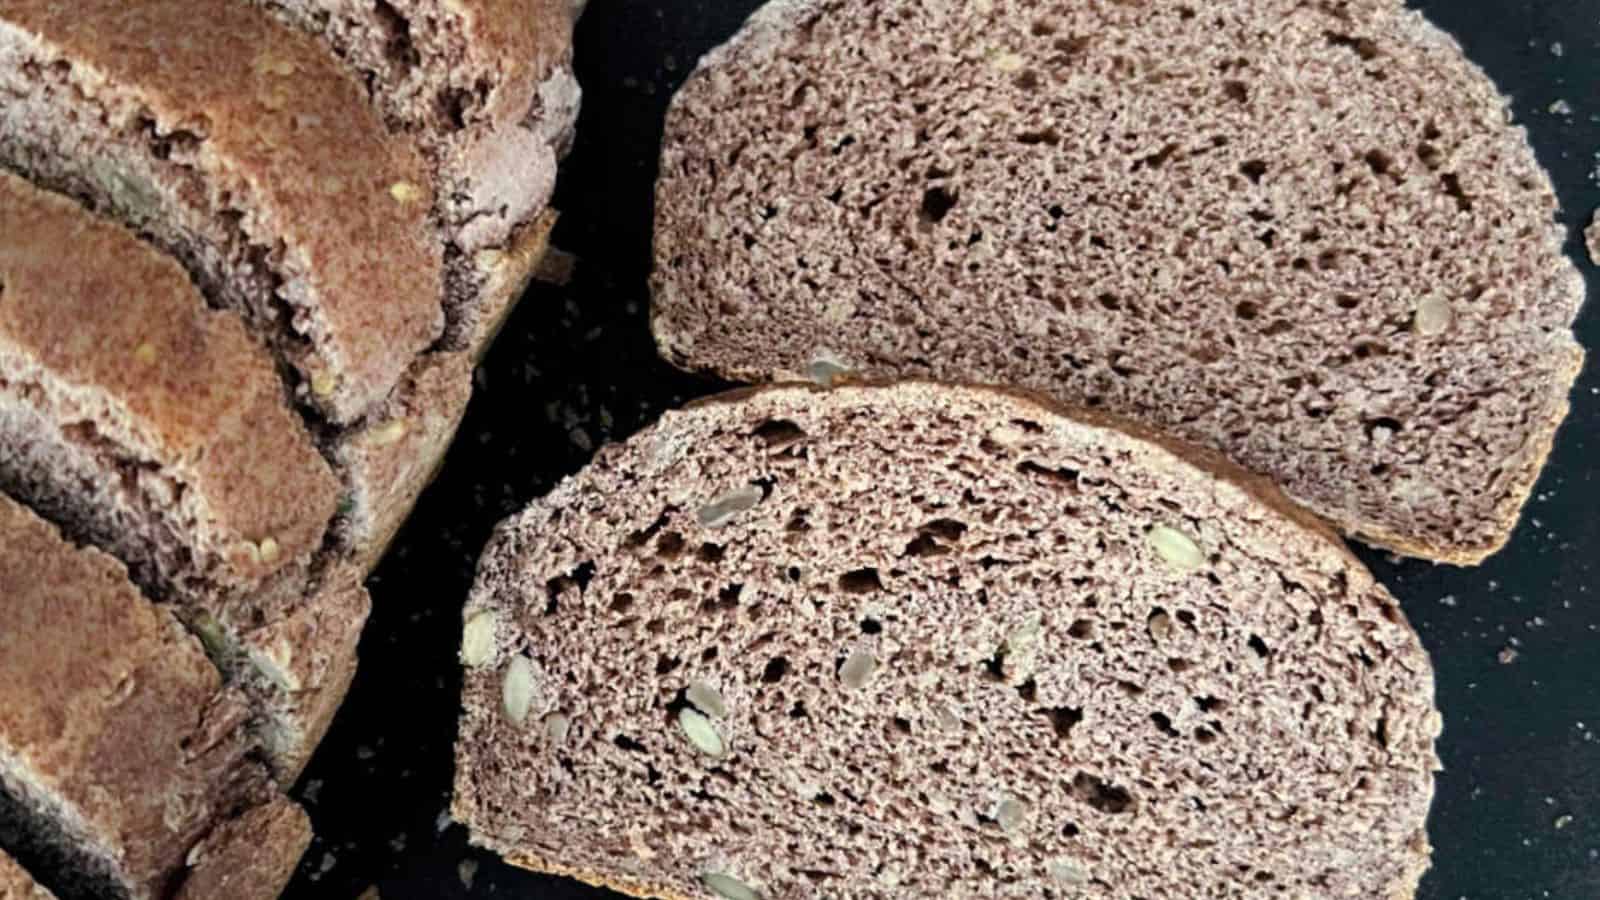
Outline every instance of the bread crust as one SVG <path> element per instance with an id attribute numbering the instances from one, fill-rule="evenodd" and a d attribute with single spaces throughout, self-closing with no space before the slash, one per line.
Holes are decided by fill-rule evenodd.
<path id="1" fill-rule="evenodd" d="M 938 409 L 944 392 L 959 391 L 1002 399 L 1015 405 L 1017 417 L 1059 418 L 1117 434 L 1155 451 L 1160 457 L 1147 460 L 1152 466 L 1181 468 L 1235 490 L 1280 519 L 1287 527 L 1312 536 L 1318 547 L 1346 573 L 1353 595 L 1376 587 L 1376 581 L 1327 522 L 1293 502 L 1272 480 L 1245 470 L 1219 452 L 1184 441 L 1130 419 L 1104 411 L 1073 406 L 1041 393 L 1006 386 L 954 384 L 927 379 L 875 380 L 847 377 L 828 387 L 812 383 L 788 382 L 751 385 L 689 402 L 682 411 L 739 405 L 772 393 L 803 392 L 815 398 L 815 405 L 852 394 L 921 395 L 927 399 L 926 407 Z M 576 869 L 523 851 L 507 852 L 506 861 L 521 868 L 567 877 L 634 896 L 688 900 L 680 894 L 661 885 L 637 881 L 625 875 Z M 1415 895 L 1415 886 L 1428 867 L 1431 850 L 1420 833 L 1407 848 L 1408 870 L 1384 895 L 1387 900 L 1407 900 Z M 1423 646 L 1417 630 L 1403 618 L 1397 623 L 1414 647 Z M 455 811 L 458 821 L 470 817 L 458 794 Z M 502 525 L 490 549 L 502 539 L 515 518 Z M 1431 807 L 1435 786 L 1430 782 L 1424 802 Z M 866 406 L 879 407 L 888 403 L 871 403 Z"/>
<path id="2" fill-rule="evenodd" d="M 62 821 L 77 851 L 109 868 L 106 874 L 144 896 L 160 896 L 179 872 L 189 849 L 239 804 L 270 790 L 265 771 L 248 758 L 252 746 L 244 733 L 245 708 L 241 698 L 226 688 L 200 646 L 167 612 L 153 605 L 134 588 L 121 564 L 97 550 L 73 547 L 54 528 L 8 497 L 0 498 L 0 584 L 7 602 L 0 606 L 0 682 L 8 698 L 0 704 L 0 756 L 6 760 L 8 786 L 33 799 L 22 802 Z"/>
<path id="3" fill-rule="evenodd" d="M 318 368 L 338 376 L 333 391 L 311 397 L 335 423 L 350 423 L 387 394 L 414 358 L 437 338 L 443 328 L 441 257 L 428 216 L 432 203 L 422 159 L 408 140 L 390 135 L 354 80 L 335 66 L 317 43 L 242 4 L 225 0 L 157 0 L 136 4 L 107 0 L 63 4 L 52 0 L 21 0 L 0 11 L 0 35 L 46 64 L 68 63 L 73 83 L 93 97 L 115 97 L 147 109 L 156 134 L 202 133 L 205 151 L 195 161 L 215 188 L 236 194 L 229 202 L 270 239 L 283 240 L 285 277 L 315 300 L 305 310 L 319 336 L 301 375 L 310 384 Z"/>
<path id="4" fill-rule="evenodd" d="M 188 854 L 186 877 L 173 894 L 172 900 L 273 900 L 283 892 L 312 838 L 311 823 L 302 808 L 279 796 L 221 824 Z"/>

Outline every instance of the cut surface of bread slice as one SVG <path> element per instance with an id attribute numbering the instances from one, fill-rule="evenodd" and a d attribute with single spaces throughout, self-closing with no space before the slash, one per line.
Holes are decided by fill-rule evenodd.
<path id="1" fill-rule="evenodd" d="M 851 369 L 868 376 L 909 375 L 1020 385 L 1130 416 L 1226 452 L 1355 537 L 1408 554 L 1461 563 L 1479 562 L 1506 542 L 1564 417 L 1583 354 L 1570 333 L 1585 287 L 1567 257 L 1552 184 L 1494 86 L 1452 39 L 1397 0 L 1237 0 L 1199 5 L 941 0 L 781 0 L 761 10 L 731 42 L 707 56 L 672 104 L 658 186 L 654 328 L 663 353 L 678 365 L 748 381 Z"/>
<path id="2" fill-rule="evenodd" d="M 1428 861 L 1426 831 L 1439 731 L 1430 660 L 1393 599 L 1316 519 L 1218 456 L 1095 412 L 1071 412 L 1038 398 L 991 389 L 910 383 L 833 389 L 782 386 L 735 393 L 676 412 L 597 460 L 495 533 L 464 614 L 465 687 L 453 816 L 510 861 L 647 896 L 699 898 L 1143 897 L 1147 898 L 1410 897 Z"/>
<path id="3" fill-rule="evenodd" d="M 330 0 L 251 0 L 294 25 L 319 37 L 360 79 L 394 131 L 415 136 L 435 171 L 441 224 L 451 250 L 447 257 L 450 324 L 447 345 L 458 349 L 501 302 L 476 271 L 475 257 L 508 247 L 517 228 L 535 220 L 548 203 L 554 188 L 558 158 L 569 145 L 581 96 L 571 67 L 571 39 L 576 10 L 570 0 L 472 0 L 456 3 L 416 0 L 377 4 Z"/>
<path id="4" fill-rule="evenodd" d="M 341 426 L 354 423 L 387 397 L 419 354 L 437 340 L 443 329 L 441 251 L 431 219 L 432 195 L 424 161 L 410 140 L 389 133 L 359 84 L 313 40 L 246 5 L 228 0 L 156 0 L 131 5 L 120 0 L 91 0 L 71 4 L 26 0 L 0 8 L 0 78 L 9 98 L 0 114 L 0 163 L 131 224 L 183 261 L 212 300 L 240 311 L 253 331 L 267 338 L 294 375 L 299 399 Z"/>
<path id="5" fill-rule="evenodd" d="M 282 775 L 291 775 L 309 754 L 348 678 L 368 604 L 357 573 L 330 574 L 328 533 L 341 493 L 340 484 L 292 409 L 268 353 L 249 337 L 233 312 L 208 310 L 180 266 L 119 226 L 97 218 L 70 200 L 0 173 L 0 487 L 125 562 L 139 584 L 172 605 L 191 628 L 204 635 L 213 657 L 249 694 L 261 714 L 262 737 Z M 406 445 L 400 439 L 340 469 L 361 472 L 395 490 L 403 480 L 381 466 Z M 409 507 L 411 497 L 362 498 L 340 520 L 349 523 L 371 508 Z"/>
<path id="6" fill-rule="evenodd" d="M 13 858 L 0 849 L 0 900 L 56 900 L 51 893 L 36 883 L 32 877 L 20 867 Z"/>
<path id="7" fill-rule="evenodd" d="M 309 842 L 311 835 L 304 811 L 282 797 L 255 807 L 223 823 L 189 854 L 185 876 L 171 900 L 275 900 L 282 894 Z"/>
<path id="8" fill-rule="evenodd" d="M 190 850 L 235 814 L 274 799 L 275 790 L 265 768 L 251 758 L 253 747 L 243 727 L 247 712 L 241 697 L 225 687 L 199 643 L 172 616 L 140 595 L 121 564 L 99 551 L 70 545 L 56 529 L 10 498 L 0 497 L 0 674 L 0 842 L 64 898 L 165 898 L 183 876 Z"/>

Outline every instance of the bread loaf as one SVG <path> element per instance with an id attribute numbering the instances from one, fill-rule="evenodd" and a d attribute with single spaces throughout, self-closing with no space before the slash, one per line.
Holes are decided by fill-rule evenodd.
<path id="1" fill-rule="evenodd" d="M 465 693 L 453 816 L 512 862 L 648 896 L 736 900 L 796 898 L 1051 897 L 1410 898 L 1425 865 L 1438 724 L 1429 659 L 1395 601 L 1327 530 L 1268 485 L 1215 456 L 1103 415 L 996 390 L 908 383 L 823 390 L 789 385 L 731 394 L 673 414 L 595 461 L 495 532 L 464 614 Z"/>
<path id="2" fill-rule="evenodd" d="M 254 330 L 268 339 L 297 378 L 297 395 L 339 425 L 353 424 L 383 399 L 442 330 L 440 252 L 428 221 L 432 195 L 423 162 L 410 142 L 391 137 L 359 88 L 315 43 L 232 0 L 156 0 L 131 5 L 115 0 L 88 0 L 68 6 L 45 0 L 20 0 L 0 11 L 0 75 L 10 98 L 0 116 L 0 161 L 30 178 L 87 200 L 97 209 L 134 225 L 184 262 L 213 300 L 240 311 Z"/>
<path id="3" fill-rule="evenodd" d="M 736 38 L 706 58 L 675 99 L 667 123 L 658 194 L 654 328 L 664 354 L 678 365 L 745 381 L 839 371 L 986 381 L 1038 388 L 1068 402 L 1114 410 L 1225 452 L 1357 538 L 1404 553 L 1459 563 L 1476 563 L 1504 544 L 1545 460 L 1583 356 L 1570 331 L 1585 288 L 1567 257 L 1553 187 L 1496 88 L 1449 37 L 1397 0 L 1249 0 L 1180 4 L 995 0 L 778 0 L 759 12 Z"/>
<path id="4" fill-rule="evenodd" d="M 292 777 L 315 745 L 355 665 L 354 649 L 369 606 L 357 572 L 329 573 L 346 564 L 328 542 L 342 488 L 286 399 L 269 354 L 249 338 L 233 312 L 208 310 L 180 267 L 121 228 L 88 214 L 75 203 L 0 173 L 0 487 L 127 563 L 136 581 L 173 607 L 189 626 L 207 637 L 210 651 L 264 716 L 257 723 L 281 775 Z M 335 444 L 343 472 L 371 471 L 357 486 L 378 478 L 392 492 L 410 483 L 388 463 L 403 440 L 353 459 L 372 440 L 364 434 Z M 410 497 L 362 497 L 339 520 L 348 531 L 360 508 L 409 508 Z M 431 431 L 419 416 L 413 441 L 453 432 L 455 421 L 434 423 Z M 324 583 L 326 599 L 306 599 Z"/>
<path id="5" fill-rule="evenodd" d="M 394 132 L 415 135 L 435 174 L 442 231 L 450 249 L 446 257 L 448 332 L 444 345 L 458 350 L 478 341 L 481 333 L 491 330 L 520 293 L 490 290 L 473 266 L 504 261 L 500 256 L 518 228 L 534 221 L 553 193 L 558 158 L 569 146 L 581 96 L 571 68 L 571 38 L 576 10 L 571 0 L 469 0 L 455 3 L 421 0 L 366 5 L 338 0 L 252 0 L 297 27 L 318 36 L 358 77 Z"/>
<path id="6" fill-rule="evenodd" d="M 52 878 L 55 892 L 64 898 L 165 898 L 184 879 L 191 849 L 233 817 L 262 804 L 282 804 L 265 769 L 251 758 L 254 749 L 243 727 L 247 712 L 240 696 L 226 688 L 198 642 L 169 614 L 148 602 L 129 581 L 125 567 L 99 551 L 74 547 L 50 526 L 9 498 L 0 497 L 0 674 L 0 842 L 40 876 Z M 287 822 L 255 851 L 298 857 L 310 835 L 306 819 L 296 808 L 281 808 L 273 814 Z M 244 900 L 277 896 L 265 885 L 229 895 Z"/>

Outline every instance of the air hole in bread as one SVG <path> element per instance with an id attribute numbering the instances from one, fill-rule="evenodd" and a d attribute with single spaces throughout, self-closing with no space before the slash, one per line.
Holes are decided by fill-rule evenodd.
<path id="1" fill-rule="evenodd" d="M 1173 738 L 1180 738 L 1181 734 L 1173 727 L 1170 717 L 1160 712 L 1155 712 L 1150 715 L 1150 719 L 1157 729 L 1167 736 Z"/>
<path id="2" fill-rule="evenodd" d="M 646 747 L 625 734 L 619 734 L 614 738 L 613 742 L 617 747 L 627 752 L 646 752 Z"/>
<path id="3" fill-rule="evenodd" d="M 721 545 L 707 542 L 702 544 L 696 554 L 698 560 L 707 564 L 715 564 L 723 560 L 725 556 L 725 548 Z"/>
<path id="4" fill-rule="evenodd" d="M 1364 156 L 1365 161 L 1374 174 L 1381 176 L 1390 174 L 1394 166 L 1394 159 L 1388 154 L 1381 150 L 1375 149 L 1367 152 Z"/>
<path id="5" fill-rule="evenodd" d="M 632 594 L 623 592 L 614 596 L 609 608 L 611 611 L 622 614 L 627 613 L 634 605 L 635 599 Z"/>
<path id="6" fill-rule="evenodd" d="M 1248 646 L 1255 652 L 1257 656 L 1264 659 L 1270 656 L 1271 652 L 1263 639 L 1257 635 L 1252 634 L 1247 642 Z"/>
<path id="7" fill-rule="evenodd" d="M 840 576 L 838 580 L 838 587 L 840 591 L 849 594 L 862 594 L 884 591 L 884 586 L 880 579 L 877 569 L 868 567 L 848 572 Z"/>
<path id="8" fill-rule="evenodd" d="M 777 656 L 770 659 L 764 669 L 761 678 L 762 682 L 768 684 L 774 684 L 782 680 L 789 670 L 789 662 L 784 656 Z"/>
<path id="9" fill-rule="evenodd" d="M 680 556 L 684 551 L 686 543 L 682 535 L 676 532 L 666 532 L 659 537 L 656 544 L 656 555 L 662 559 L 671 560 Z"/>
<path id="10" fill-rule="evenodd" d="M 1035 679 L 1030 678 L 1017 686 L 1016 690 L 1020 698 L 1025 701 L 1031 703 L 1037 701 L 1037 683 Z"/>
<path id="11" fill-rule="evenodd" d="M 1377 44 L 1369 38 L 1359 37 L 1329 31 L 1324 33 L 1327 44 L 1348 49 L 1364 61 L 1370 61 L 1381 55 Z"/>
<path id="12" fill-rule="evenodd" d="M 807 434 L 798 424 L 789 420 L 768 420 L 754 430 L 753 436 L 760 440 L 770 449 L 782 449 L 804 438 Z"/>
<path id="13" fill-rule="evenodd" d="M 1091 774 L 1081 771 L 1075 774 L 1072 784 L 1073 794 L 1092 808 L 1106 814 L 1120 814 L 1129 811 L 1134 805 L 1134 798 L 1130 792 Z"/>
<path id="14" fill-rule="evenodd" d="M 1259 185 L 1262 179 L 1268 170 L 1267 162 L 1260 160 L 1248 160 L 1240 165 L 1239 171 L 1253 183 Z"/>
<path id="15" fill-rule="evenodd" d="M 955 194 L 943 187 L 934 187 L 928 189 L 924 194 L 921 206 L 921 216 L 923 221 L 928 224 L 940 224 L 957 205 L 958 199 Z"/>
<path id="16" fill-rule="evenodd" d="M 1237 80 L 1228 80 L 1223 83 L 1223 93 L 1230 99 L 1239 103 L 1244 103 L 1248 102 L 1249 96 L 1249 89 L 1245 82 Z"/>
<path id="17" fill-rule="evenodd" d="M 1441 185 L 1446 193 L 1455 199 L 1458 209 L 1463 212 L 1470 212 L 1473 208 L 1473 203 L 1462 186 L 1458 175 L 1454 173 L 1446 173 L 1440 177 Z"/>
<path id="18" fill-rule="evenodd" d="M 860 625 L 861 631 L 866 634 L 871 635 L 879 634 L 883 631 L 882 624 L 877 620 L 869 617 L 861 620 Z"/>
<path id="19" fill-rule="evenodd" d="M 658 676 L 669 674 L 681 665 L 682 661 L 680 658 L 668 656 L 662 653 L 659 657 L 654 670 Z"/>
<path id="20" fill-rule="evenodd" d="M 1070 735 L 1073 728 L 1085 718 L 1081 708 L 1076 708 L 1063 706 L 1040 710 L 1039 713 L 1047 718 L 1058 738 L 1066 738 Z"/>
<path id="21" fill-rule="evenodd" d="M 1076 639 L 1085 640 L 1092 638 L 1095 630 L 1094 622 L 1090 620 L 1080 618 L 1072 622 L 1068 629 L 1068 635 Z"/>

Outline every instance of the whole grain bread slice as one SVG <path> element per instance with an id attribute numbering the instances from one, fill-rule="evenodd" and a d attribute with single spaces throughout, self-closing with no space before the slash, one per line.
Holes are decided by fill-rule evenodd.
<path id="1" fill-rule="evenodd" d="M 347 685 L 368 604 L 358 573 L 350 571 L 329 531 L 341 493 L 340 483 L 288 403 L 270 357 L 230 311 L 209 311 L 180 266 L 120 227 L 95 217 L 73 202 L 0 172 L 0 487 L 130 566 L 135 582 L 170 604 L 190 627 L 203 635 L 214 658 L 255 703 L 261 737 L 281 775 L 289 779 L 309 755 Z M 341 466 L 356 490 L 376 479 L 393 493 L 410 483 L 381 465 L 411 448 L 399 441 Z M 392 509 L 387 518 L 400 517 L 413 497 L 364 497 L 340 518 L 346 530 L 368 509 Z M 436 423 L 435 433 L 453 432 L 454 421 Z"/>
<path id="2" fill-rule="evenodd" d="M 251 0 L 296 27 L 318 36 L 360 80 L 394 132 L 415 136 L 434 173 L 440 226 L 447 245 L 447 346 L 458 349 L 473 342 L 473 335 L 489 326 L 517 296 L 486 289 L 485 276 L 475 271 L 484 255 L 494 257 L 510 246 L 515 230 L 536 220 L 553 194 L 558 159 L 570 146 L 581 94 L 572 72 L 571 39 L 577 9 L 570 0 L 468 0 L 446 4 L 435 0 L 397 0 L 391 3 L 356 3 L 345 0 Z"/>
<path id="3" fill-rule="evenodd" d="M 1410 897 L 1428 863 L 1426 831 L 1440 725 L 1429 658 L 1394 600 L 1315 518 L 1220 457 L 1098 412 L 1069 410 L 1021 393 L 913 382 L 834 388 L 781 386 L 738 392 L 675 413 L 595 461 L 495 532 L 464 613 L 465 688 L 452 815 L 512 862 L 647 896 L 695 898 L 1147 897 L 1151 898 Z"/>
<path id="4" fill-rule="evenodd" d="M 212 300 L 240 311 L 253 331 L 269 340 L 295 379 L 297 397 L 340 426 L 354 424 L 389 395 L 418 355 L 437 340 L 443 328 L 441 253 L 431 221 L 432 193 L 424 162 L 411 140 L 390 134 L 358 84 L 317 42 L 234 0 L 154 0 L 131 5 L 117 0 L 88 0 L 68 5 L 42 0 L 19 0 L 0 8 L 0 80 L 9 98 L 0 113 L 0 163 L 34 180 L 77 196 L 101 211 L 129 223 L 183 261 Z"/>
<path id="5" fill-rule="evenodd" d="M 141 596 L 122 565 L 98 550 L 75 547 L 51 526 L 9 497 L 0 496 L 0 645 L 0 841 L 62 898 L 166 898 L 184 876 L 191 850 L 233 818 L 265 804 L 288 822 L 257 848 L 265 855 L 299 855 L 310 835 L 304 815 L 280 799 L 244 728 L 245 703 L 223 683 L 200 645 L 173 617 Z M 248 898 L 277 896 L 266 885 L 223 896 Z"/>
<path id="6" fill-rule="evenodd" d="M 54 896 L 47 890 L 36 883 L 33 878 L 16 863 L 4 850 L 0 850 L 0 900 L 55 900 Z"/>
<path id="7" fill-rule="evenodd" d="M 1412 555 L 1473 564 L 1505 544 L 1547 454 L 1583 356 L 1570 331 L 1585 290 L 1564 249 L 1554 188 L 1495 87 L 1450 38 L 1397 0 L 1229 0 L 1201 5 L 995 0 L 778 0 L 758 12 L 735 39 L 706 58 L 672 103 L 658 191 L 654 329 L 666 358 L 742 381 L 849 371 L 1012 383 L 1124 414 L 1218 449 L 1267 476 L 1349 535 Z"/>

